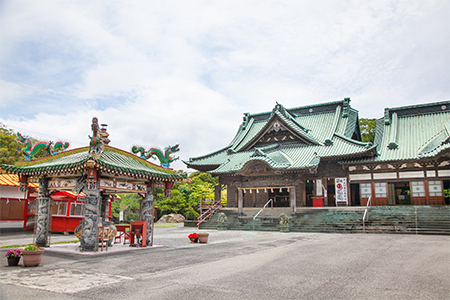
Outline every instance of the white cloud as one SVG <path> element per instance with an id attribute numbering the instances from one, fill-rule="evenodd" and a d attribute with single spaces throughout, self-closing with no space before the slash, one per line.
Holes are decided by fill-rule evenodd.
<path id="1" fill-rule="evenodd" d="M 212 2 L 158 1 L 105 2 L 101 1 L 3 1 L 0 13 L 0 27 L 5 29 L 0 36 L 0 84 L 3 92 L 0 98 L 0 119 L 7 124 L 33 129 L 38 132 L 85 141 L 91 118 L 95 115 L 110 127 L 112 144 L 128 150 L 134 142 L 149 147 L 181 143 L 180 155 L 183 159 L 205 154 L 228 144 L 234 135 L 244 112 L 254 113 L 271 110 L 277 100 L 288 108 L 351 97 L 353 107 L 359 110 L 361 117 L 382 117 L 384 107 L 445 100 L 450 98 L 450 57 L 449 1 L 435 0 L 382 1 L 332 0 L 255 1 Z M 57 129 L 47 124 L 58 124 Z"/>
<path id="2" fill-rule="evenodd" d="M 200 85 L 177 78 L 171 78 L 148 83 L 140 88 L 139 94 L 133 102 L 123 104 L 118 108 L 109 108 L 102 111 L 94 110 L 82 110 L 75 112 L 70 112 L 65 115 L 52 115 L 44 112 L 36 115 L 34 119 L 16 120 L 0 120 L 8 126 L 26 134 L 44 140 L 50 140 L 63 139 L 71 142 L 72 148 L 89 145 L 90 124 L 93 117 L 97 117 L 100 123 L 108 124 L 108 130 L 110 134 L 111 146 L 130 151 L 133 145 L 143 146 L 148 149 L 155 146 L 162 149 L 170 145 L 180 144 L 181 151 L 174 156 L 180 156 L 182 160 L 187 160 L 191 157 L 201 155 L 204 151 L 208 152 L 227 145 L 234 135 L 241 120 L 241 113 L 225 98 L 219 94 Z M 185 168 L 184 164 L 177 161 L 172 167 L 179 169 Z M 230 114 L 235 116 L 234 120 L 229 118 Z"/>
<path id="3" fill-rule="evenodd" d="M 34 88 L 23 84 L 18 84 L 13 82 L 9 82 L 2 80 L 0 80 L 0 107 L 4 106 L 9 105 L 20 99 L 24 98 L 24 97 L 33 93 Z"/>

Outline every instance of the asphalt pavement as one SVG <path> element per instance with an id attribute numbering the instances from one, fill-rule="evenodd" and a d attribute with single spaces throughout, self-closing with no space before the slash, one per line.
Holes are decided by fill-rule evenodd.
<path id="1" fill-rule="evenodd" d="M 190 244 L 187 236 L 193 232 L 201 232 L 194 228 L 172 227 L 155 227 L 155 246 L 134 250 L 110 251 L 106 253 L 86 256 L 67 250 L 54 250 L 58 247 L 54 244 L 45 252 L 41 266 L 32 268 L 6 266 L 6 259 L 0 265 L 0 299 L 316 299 L 448 299 L 450 294 L 450 236 L 367 234 L 326 234 L 207 230 L 211 235 L 207 244 Z M 32 233 L 9 233 L 0 235 L 0 245 L 24 244 L 32 242 Z M 74 236 L 52 235 L 52 240 L 69 240 Z M 129 246 L 114 245 L 112 249 L 124 249 Z"/>

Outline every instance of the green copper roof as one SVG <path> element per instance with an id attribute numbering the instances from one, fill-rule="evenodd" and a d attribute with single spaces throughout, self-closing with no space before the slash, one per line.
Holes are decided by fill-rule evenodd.
<path id="1" fill-rule="evenodd" d="M 374 142 L 377 146 L 378 156 L 368 160 L 360 160 L 359 162 L 374 161 L 372 162 L 394 161 L 418 160 L 422 158 L 433 158 L 450 149 L 450 101 L 442 101 L 433 103 L 385 109 L 385 117 L 377 120 L 376 134 Z"/>
<path id="2" fill-rule="evenodd" d="M 319 146 L 315 145 L 309 146 L 300 146 L 294 143 L 290 144 L 278 145 L 272 149 L 262 150 L 257 149 L 253 150 L 239 152 L 235 154 L 225 156 L 226 160 L 216 169 L 210 172 L 215 174 L 235 172 L 241 170 L 247 163 L 257 161 L 264 161 L 274 169 L 282 169 L 286 171 L 315 168 L 322 159 L 339 159 L 344 156 L 348 157 L 364 155 L 369 155 L 374 153 L 374 147 L 368 148 L 362 145 L 355 144 L 337 136 L 333 140 L 334 142 L 332 146 Z M 215 165 L 211 162 L 206 162 L 206 165 Z M 212 160 L 218 157 L 211 157 Z"/>
<path id="3" fill-rule="evenodd" d="M 244 114 L 244 120 L 232 142 L 226 147 L 210 154 L 195 158 L 191 158 L 186 164 L 194 169 L 208 170 L 214 174 L 219 174 L 239 172 L 249 163 L 259 161 L 264 162 L 274 169 L 283 171 L 306 170 L 317 167 L 320 161 L 324 159 L 339 159 L 346 157 L 372 156 L 376 153 L 375 148 L 369 144 L 350 139 L 355 134 L 360 137 L 359 128 L 356 123 L 358 119 L 358 112 L 349 106 L 349 100 L 346 100 L 290 109 L 286 109 L 281 105 L 277 103 L 274 109 L 270 112 L 255 114 Z M 284 132 L 283 139 L 279 139 L 274 133 Z"/>
<path id="4" fill-rule="evenodd" d="M 383 136 L 379 148 L 380 156 L 376 159 L 379 161 L 398 160 L 415 159 L 427 156 L 433 156 L 443 150 L 447 149 L 450 145 L 446 140 L 450 134 L 446 130 L 446 124 L 450 123 L 450 101 L 445 102 L 440 102 L 433 105 L 426 105 L 410 106 L 402 108 L 386 109 L 390 112 L 389 122 L 385 119 L 377 120 L 384 125 Z M 388 147 L 392 143 L 397 145 L 396 148 Z M 419 111 L 418 108 L 428 108 L 423 111 Z M 397 118 L 396 124 L 391 120 Z M 446 106 L 445 110 L 441 109 Z"/>
<path id="5" fill-rule="evenodd" d="M 166 169 L 146 161 L 132 154 L 110 146 L 105 145 L 99 157 L 93 157 L 96 167 L 104 172 L 114 174 L 118 174 L 131 177 L 159 180 L 176 180 L 182 177 L 175 171 L 170 169 Z M 29 175 L 53 175 L 61 173 L 77 173 L 82 172 L 88 159 L 90 158 L 89 151 L 89 147 L 85 147 L 63 152 L 57 155 L 34 160 L 27 162 L 19 162 L 14 165 L 1 165 L 2 169 L 10 173 Z"/>

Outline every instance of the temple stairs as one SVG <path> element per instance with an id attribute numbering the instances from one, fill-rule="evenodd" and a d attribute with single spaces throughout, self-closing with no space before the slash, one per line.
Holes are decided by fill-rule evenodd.
<path id="1" fill-rule="evenodd" d="M 226 230 L 281 231 L 279 215 L 284 212 L 289 218 L 289 231 L 298 232 L 347 233 L 391 233 L 414 234 L 435 234 L 450 235 L 450 206 L 375 206 L 370 208 L 367 221 L 362 221 L 366 207 L 335 207 L 313 208 L 297 208 L 296 216 L 291 216 L 290 208 L 266 208 L 253 222 L 253 217 L 259 212 L 260 208 L 244 208 L 244 216 L 238 216 L 237 209 L 221 209 L 217 212 L 207 221 L 201 224 L 200 229 L 218 229 L 218 215 L 221 211 L 227 215 Z"/>

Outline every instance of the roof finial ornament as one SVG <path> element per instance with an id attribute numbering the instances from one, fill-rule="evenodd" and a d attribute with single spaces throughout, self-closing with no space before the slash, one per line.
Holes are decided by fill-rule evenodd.
<path id="1" fill-rule="evenodd" d="M 280 113 L 285 117 L 289 119 L 292 119 L 292 117 L 285 108 L 281 104 L 276 101 L 276 104 L 273 110 L 272 109 L 272 114 L 276 113 L 276 112 Z"/>
<path id="2" fill-rule="evenodd" d="M 390 110 L 389 108 L 385 108 L 384 117 L 385 126 L 386 125 L 390 125 L 391 121 L 390 123 Z"/>
<path id="3" fill-rule="evenodd" d="M 107 126 L 109 125 L 105 124 L 101 124 L 102 127 L 101 128 L 100 133 L 99 133 L 101 137 L 104 144 L 108 145 L 110 143 L 110 139 L 108 138 L 109 134 L 107 131 Z"/>
<path id="4" fill-rule="evenodd" d="M 246 130 L 245 129 L 248 123 L 250 118 L 249 119 L 250 113 L 244 113 L 243 122 L 241 126 L 242 130 Z"/>
<path id="5" fill-rule="evenodd" d="M 89 154 L 98 156 L 100 155 L 103 148 L 103 140 L 99 132 L 100 128 L 98 122 L 98 120 L 95 116 L 92 120 L 91 128 L 92 130 L 92 138 L 90 135 L 89 137 L 91 141 L 90 142 Z"/>
<path id="6" fill-rule="evenodd" d="M 345 118 L 348 117 L 348 114 L 350 106 L 350 101 L 351 101 L 349 97 L 345 98 L 344 97 L 343 106 L 343 115 L 341 115 Z"/>

